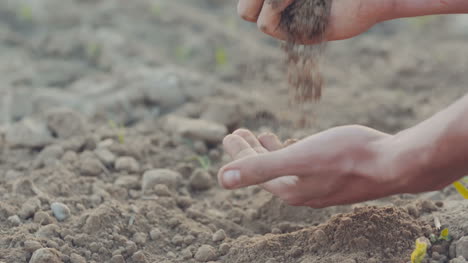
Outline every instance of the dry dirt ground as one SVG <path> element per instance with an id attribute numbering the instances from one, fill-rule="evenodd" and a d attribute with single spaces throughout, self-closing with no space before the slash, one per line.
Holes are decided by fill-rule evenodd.
<path id="1" fill-rule="evenodd" d="M 299 138 L 333 126 L 354 123 L 394 132 L 418 123 L 466 93 L 468 61 L 468 36 L 463 17 L 420 18 L 386 23 L 355 39 L 329 44 L 322 69 L 326 82 L 321 103 L 297 106 L 289 103 L 283 59 L 278 43 L 257 32 L 255 27 L 239 20 L 235 13 L 235 1 L 145 0 L 5 0 L 0 5 L 0 262 L 65 263 L 97 262 L 128 263 L 159 262 L 291 262 L 348 262 L 408 262 L 416 238 L 439 234 L 434 225 L 435 216 L 450 230 L 452 240 L 433 243 L 424 262 L 464 263 L 468 257 L 468 204 L 451 188 L 425 194 L 395 196 L 367 203 L 322 209 L 289 207 L 256 187 L 233 191 L 222 190 L 215 181 L 216 170 L 228 160 L 219 144 L 223 136 L 241 126 L 257 131 L 274 131 L 284 138 Z"/>

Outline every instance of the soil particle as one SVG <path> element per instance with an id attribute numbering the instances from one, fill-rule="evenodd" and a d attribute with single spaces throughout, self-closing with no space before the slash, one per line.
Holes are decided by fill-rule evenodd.
<path id="1" fill-rule="evenodd" d="M 86 263 L 86 259 L 80 255 L 75 253 L 71 253 L 70 258 L 70 262 L 73 263 Z"/>
<path id="2" fill-rule="evenodd" d="M 57 137 L 65 139 L 70 138 L 76 136 L 85 136 L 88 130 L 88 126 L 83 116 L 77 112 L 73 111 L 69 109 L 56 109 L 47 113 L 47 126 Z"/>
<path id="3" fill-rule="evenodd" d="M 34 166 L 37 168 L 39 168 L 43 166 L 50 166 L 58 164 L 60 159 L 63 155 L 64 154 L 64 150 L 62 146 L 58 145 L 52 145 L 45 147 L 41 152 L 36 159 Z"/>
<path id="4" fill-rule="evenodd" d="M 198 119 L 193 119 L 176 116 L 172 115 L 166 118 L 166 129 L 171 132 L 174 132 L 182 136 L 190 138 L 196 140 L 202 140 L 211 143 L 216 143 L 221 142 L 224 137 L 228 131 L 224 125 L 210 121 L 206 120 Z"/>
<path id="5" fill-rule="evenodd" d="M 141 187 L 140 180 L 138 177 L 129 175 L 122 175 L 124 176 L 119 176 L 114 183 L 117 186 L 126 188 L 131 189 L 138 189 Z"/>
<path id="6" fill-rule="evenodd" d="M 37 210 L 38 211 L 41 207 L 41 202 L 38 198 L 34 197 L 29 199 L 21 206 L 20 212 L 19 210 L 18 214 L 21 219 L 27 219 L 33 216 Z"/>
<path id="7" fill-rule="evenodd" d="M 14 226 L 19 226 L 21 223 L 21 221 L 18 215 L 14 215 L 9 217 L 8 218 L 7 220 Z"/>
<path id="8" fill-rule="evenodd" d="M 225 240 L 226 236 L 226 234 L 224 230 L 221 229 L 219 230 L 218 231 L 214 233 L 212 238 L 213 242 L 219 242 Z"/>
<path id="9" fill-rule="evenodd" d="M 156 184 L 162 184 L 166 185 L 170 189 L 175 189 L 179 183 L 182 177 L 179 173 L 168 169 L 157 169 L 146 171 L 143 175 L 141 187 L 144 194 L 152 190 Z"/>
<path id="10" fill-rule="evenodd" d="M 70 210 L 67 205 L 64 204 L 59 202 L 55 202 L 51 204 L 51 209 L 53 213 L 53 214 L 58 221 L 63 221 L 70 217 Z"/>
<path id="11" fill-rule="evenodd" d="M 32 240 L 27 240 L 24 242 L 24 246 L 25 250 L 26 250 L 31 253 L 43 247 L 42 246 L 38 241 Z"/>
<path id="12" fill-rule="evenodd" d="M 94 152 L 101 162 L 108 167 L 114 164 L 116 157 L 112 152 L 105 148 L 99 148 L 94 151 Z"/>
<path id="13" fill-rule="evenodd" d="M 43 225 L 47 225 L 53 223 L 53 220 L 51 216 L 47 213 L 43 211 L 39 211 L 34 214 L 34 216 L 33 221 L 38 224 Z"/>
<path id="14" fill-rule="evenodd" d="M 115 255 L 111 258 L 110 262 L 113 263 L 125 263 L 125 260 L 123 256 L 121 255 Z"/>
<path id="15" fill-rule="evenodd" d="M 189 182 L 191 189 L 198 191 L 202 191 L 210 189 L 213 184 L 213 181 L 210 174 L 206 171 L 202 169 L 196 169 L 192 174 L 189 179 Z"/>
<path id="16" fill-rule="evenodd" d="M 199 262 L 207 262 L 211 261 L 216 260 L 216 251 L 212 246 L 208 245 L 202 245 L 197 251 L 195 255 L 195 259 Z"/>
<path id="17" fill-rule="evenodd" d="M 171 196 L 171 192 L 167 185 L 161 184 L 156 184 L 158 185 L 154 186 L 154 193 L 159 196 L 163 197 L 167 197 Z"/>
<path id="18" fill-rule="evenodd" d="M 303 40 L 307 40 L 314 39 L 319 42 L 321 41 L 328 24 L 328 20 L 332 4 L 332 0 L 296 0 L 283 11 L 280 26 L 281 29 L 288 34 L 287 42 L 282 46 L 287 54 L 288 72 L 288 80 L 292 88 L 292 95 L 295 101 L 302 102 L 320 99 L 323 80 L 319 68 L 319 60 L 323 47 L 319 45 L 303 46 L 297 43 Z M 270 4 L 275 5 L 279 4 L 281 0 L 270 0 Z"/>
<path id="19" fill-rule="evenodd" d="M 456 255 L 457 257 L 461 256 L 468 260 L 468 236 L 463 236 L 465 237 L 459 238 L 461 239 L 456 242 Z"/>
<path id="20" fill-rule="evenodd" d="M 134 263 L 146 263 L 147 261 L 146 257 L 143 251 L 138 251 L 134 253 L 131 259 L 132 259 Z"/>
<path id="21" fill-rule="evenodd" d="M 136 158 L 130 157 L 125 156 L 123 157 L 119 157 L 115 162 L 115 166 L 114 164 L 115 169 L 122 172 L 135 173 L 139 172 L 140 168 L 140 167 L 139 163 L 134 159 Z"/>
<path id="22" fill-rule="evenodd" d="M 88 157 L 84 157 L 81 161 L 80 167 L 81 175 L 86 176 L 94 176 L 92 177 L 98 176 L 104 171 L 104 167 L 102 163 L 98 160 L 94 158 Z"/>
<path id="23" fill-rule="evenodd" d="M 42 122 L 32 119 L 26 118 L 21 121 L 14 124 L 8 129 L 5 138 L 6 143 L 13 147 L 42 147 L 52 143 L 53 139 L 45 124 Z"/>
<path id="24" fill-rule="evenodd" d="M 37 250 L 33 253 L 33 254 L 29 262 L 30 263 L 61 263 L 62 261 L 59 256 L 59 252 L 54 249 L 46 248 L 42 248 Z"/>

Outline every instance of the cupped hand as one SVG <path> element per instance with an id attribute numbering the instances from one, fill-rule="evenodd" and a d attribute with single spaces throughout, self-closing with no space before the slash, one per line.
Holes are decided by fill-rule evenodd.
<path id="1" fill-rule="evenodd" d="M 394 8 L 394 0 L 333 0 L 331 10 L 328 27 L 324 37 L 325 41 L 341 40 L 353 37 L 366 31 L 375 24 L 389 18 L 390 14 Z M 282 30 L 279 25 L 281 20 L 281 14 L 294 0 L 284 0 L 279 4 L 271 4 L 269 0 L 239 0 L 238 5 L 238 14 L 244 19 L 248 21 L 257 23 L 260 30 L 267 34 L 279 39 L 286 40 L 287 36 Z M 306 39 L 305 37 L 298 40 L 304 44 L 315 44 L 319 39 Z"/>
<path id="2" fill-rule="evenodd" d="M 218 177 L 220 185 L 228 189 L 234 189 L 254 185 L 258 185 L 292 205 L 319 207 L 353 203 L 377 198 L 393 194 L 398 190 L 398 181 L 385 169 L 386 163 L 381 157 L 381 143 L 392 136 L 361 126 L 344 126 L 331 129 L 286 146 L 274 134 L 263 134 L 257 137 L 251 131 L 240 129 L 225 137 L 223 142 L 225 150 L 234 160 L 219 170 Z"/>

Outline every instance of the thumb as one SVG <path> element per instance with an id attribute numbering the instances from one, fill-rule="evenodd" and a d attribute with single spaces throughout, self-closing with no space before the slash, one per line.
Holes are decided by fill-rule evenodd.
<path id="1" fill-rule="evenodd" d="M 294 174 L 294 170 L 295 164 L 291 160 L 291 155 L 286 148 L 281 150 L 243 158 L 230 163 L 221 168 L 218 174 L 218 180 L 221 186 L 227 189 L 233 189 L 253 185 L 261 184 L 276 178 L 289 174 Z"/>

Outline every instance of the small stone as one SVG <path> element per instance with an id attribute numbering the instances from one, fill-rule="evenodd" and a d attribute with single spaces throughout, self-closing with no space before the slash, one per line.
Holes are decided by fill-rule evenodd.
<path id="1" fill-rule="evenodd" d="M 192 174 L 189 180 L 190 187 L 194 190 L 199 191 L 208 190 L 212 185 L 212 179 L 210 175 L 207 171 L 200 169 L 196 169 Z"/>
<path id="2" fill-rule="evenodd" d="M 453 259 L 448 262 L 450 263 L 466 263 L 468 262 L 464 257 L 460 256 L 458 257 Z"/>
<path id="3" fill-rule="evenodd" d="M 146 233 L 140 232 L 138 232 L 134 234 L 132 239 L 136 244 L 143 245 L 145 244 L 148 236 Z"/>
<path id="4" fill-rule="evenodd" d="M 138 248 L 137 247 L 136 243 L 132 241 L 128 241 L 126 242 L 126 246 L 125 248 L 127 252 L 127 253 L 132 254 L 136 252 Z"/>
<path id="5" fill-rule="evenodd" d="M 175 116 L 171 115 L 166 120 L 166 128 L 169 132 L 173 132 L 177 133 L 182 136 L 192 138 L 192 139 L 205 141 L 211 143 L 216 143 L 221 141 L 228 132 L 227 128 L 223 125 L 218 123 L 206 120 L 198 119 L 193 119 Z"/>
<path id="6" fill-rule="evenodd" d="M 21 219 L 27 219 L 31 217 L 40 209 L 41 205 L 41 203 L 39 199 L 34 197 L 27 200 L 22 206 L 18 214 Z"/>
<path id="7" fill-rule="evenodd" d="M 219 230 L 215 233 L 214 233 L 212 238 L 213 242 L 218 242 L 222 241 L 226 238 L 226 234 L 224 230 L 221 229 Z"/>
<path id="8" fill-rule="evenodd" d="M 43 248 L 36 250 L 33 254 L 29 262 L 30 263 L 60 263 L 62 262 L 59 255 L 60 255 L 59 252 L 54 249 L 46 248 Z"/>
<path id="9" fill-rule="evenodd" d="M 190 245 L 194 243 L 193 242 L 197 239 L 194 236 L 189 234 L 190 235 L 185 236 L 183 241 L 186 245 Z"/>
<path id="10" fill-rule="evenodd" d="M 43 211 L 39 211 L 35 213 L 33 220 L 35 223 L 43 225 L 47 225 L 53 223 L 53 219 L 49 216 L 49 214 Z"/>
<path id="11" fill-rule="evenodd" d="M 7 220 L 14 226 L 19 226 L 21 223 L 21 221 L 18 215 L 14 215 L 9 217 L 8 218 Z"/>
<path id="12" fill-rule="evenodd" d="M 5 138 L 6 143 L 14 147 L 42 147 L 52 143 L 53 139 L 45 124 L 35 120 L 31 119 L 24 119 L 19 122 L 14 124 L 8 129 L 6 133 Z"/>
<path id="13" fill-rule="evenodd" d="M 449 251 L 446 250 L 449 248 L 441 245 L 435 245 L 433 246 L 432 246 L 431 250 L 434 252 L 438 252 L 440 254 L 444 254 Z"/>
<path id="14" fill-rule="evenodd" d="M 86 263 L 86 259 L 80 255 L 79 255 L 75 253 L 71 253 L 70 258 L 70 263 Z"/>
<path id="15" fill-rule="evenodd" d="M 130 173 L 135 173 L 139 172 L 140 168 L 139 164 L 138 163 L 135 158 L 131 157 L 119 157 L 115 162 L 114 166 L 116 170 L 120 171 L 124 171 Z"/>
<path id="16" fill-rule="evenodd" d="M 461 256 L 465 258 L 466 259 L 468 259 L 468 236 L 465 236 L 461 238 L 456 242 L 456 249 L 455 247 L 457 257 Z"/>
<path id="17" fill-rule="evenodd" d="M 219 248 L 219 254 L 222 255 L 226 255 L 229 251 L 231 248 L 231 247 L 228 243 L 224 243 L 220 245 Z"/>
<path id="18" fill-rule="evenodd" d="M 184 240 L 184 239 L 181 235 L 177 234 L 172 238 L 171 243 L 177 246 L 179 246 L 183 244 Z"/>
<path id="19" fill-rule="evenodd" d="M 57 202 L 55 202 L 51 204 L 51 209 L 53 213 L 53 214 L 58 221 L 63 221 L 70 217 L 70 215 L 71 213 L 69 208 L 65 204 Z"/>
<path id="20" fill-rule="evenodd" d="M 183 259 L 187 260 L 193 258 L 193 254 L 189 248 L 187 248 L 183 250 L 182 249 L 181 254 Z"/>
<path id="21" fill-rule="evenodd" d="M 166 185 L 161 184 L 157 184 L 154 188 L 154 191 L 156 195 L 163 197 L 167 197 L 171 196 L 171 193 L 169 189 Z"/>
<path id="22" fill-rule="evenodd" d="M 195 255 L 195 259 L 199 262 L 205 262 L 212 261 L 216 260 L 216 251 L 212 246 L 208 245 L 202 245 L 197 251 Z"/>
<path id="23" fill-rule="evenodd" d="M 80 170 L 82 175 L 87 176 L 99 176 L 103 171 L 103 166 L 101 162 L 99 160 L 91 158 L 85 158 L 81 161 Z"/>
<path id="24" fill-rule="evenodd" d="M 64 150 L 62 146 L 58 145 L 51 145 L 46 147 L 45 147 L 38 156 L 35 162 L 35 167 L 48 166 L 56 165 L 64 154 Z"/>
<path id="25" fill-rule="evenodd" d="M 421 203 L 421 210 L 428 213 L 430 212 L 437 211 L 438 208 L 437 207 L 432 201 L 428 200 L 423 200 Z"/>
<path id="26" fill-rule="evenodd" d="M 49 239 L 55 237 L 57 237 L 59 232 L 59 228 L 57 225 L 53 224 L 49 224 L 40 228 L 39 229 L 36 233 L 36 237 L 39 238 Z"/>
<path id="27" fill-rule="evenodd" d="M 149 170 L 143 174 L 142 183 L 142 188 L 143 194 L 153 189 L 154 186 L 158 184 L 162 184 L 166 185 L 169 189 L 175 189 L 181 180 L 182 176 L 177 172 L 171 170 L 165 169 L 157 169 L 153 170 Z"/>
<path id="28" fill-rule="evenodd" d="M 150 232 L 150 236 L 151 240 L 155 241 L 156 240 L 160 239 L 162 235 L 161 231 L 158 229 L 152 229 Z"/>
<path id="29" fill-rule="evenodd" d="M 38 241 L 32 240 L 27 240 L 24 242 L 24 246 L 25 250 L 31 253 L 41 248 L 42 248 L 42 246 Z"/>
<path id="30" fill-rule="evenodd" d="M 200 141 L 196 141 L 193 143 L 193 147 L 196 152 L 200 154 L 205 154 L 207 151 L 207 147 L 205 143 L 206 142 Z"/>
<path id="31" fill-rule="evenodd" d="M 105 148 L 97 148 L 94 152 L 101 162 L 108 167 L 114 164 L 116 160 L 116 157 L 112 152 Z"/>
<path id="32" fill-rule="evenodd" d="M 147 261 L 146 257 L 143 251 L 138 251 L 134 253 L 132 257 L 133 262 L 138 263 L 146 263 Z"/>
<path id="33" fill-rule="evenodd" d="M 131 189 L 139 189 L 140 187 L 140 181 L 138 177 L 137 176 L 125 175 L 123 176 L 119 176 L 115 182 L 114 183 L 115 185 L 126 188 Z"/>
<path id="34" fill-rule="evenodd" d="M 51 111 L 47 113 L 47 125 L 50 130 L 60 138 L 67 139 L 76 136 L 85 136 L 88 130 L 87 124 L 82 116 L 77 112 L 73 111 L 69 109 L 57 109 Z"/>
<path id="35" fill-rule="evenodd" d="M 125 260 L 123 256 L 121 255 L 115 255 L 111 258 L 110 262 L 113 263 L 125 263 Z"/>

